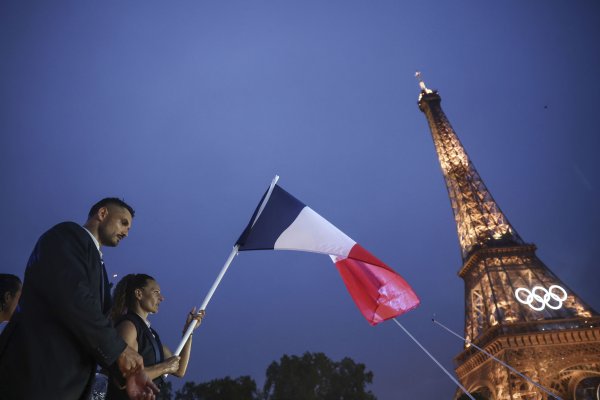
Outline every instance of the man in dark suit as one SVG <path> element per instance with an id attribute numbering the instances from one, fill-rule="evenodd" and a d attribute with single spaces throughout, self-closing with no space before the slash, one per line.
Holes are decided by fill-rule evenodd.
<path id="1" fill-rule="evenodd" d="M 20 311 L 15 314 L 0 337 L 0 400 L 41 399 L 75 400 L 88 398 L 97 363 L 114 371 L 120 371 L 125 378 L 129 395 L 133 398 L 153 399 L 156 388 L 143 371 L 143 359 L 122 340 L 105 315 L 110 309 L 110 294 L 107 276 L 102 260 L 101 245 L 115 247 L 128 234 L 134 214 L 133 209 L 119 198 L 105 198 L 93 206 L 83 227 L 73 222 L 64 222 L 53 227 L 40 237 L 28 261 L 20 302 Z"/>

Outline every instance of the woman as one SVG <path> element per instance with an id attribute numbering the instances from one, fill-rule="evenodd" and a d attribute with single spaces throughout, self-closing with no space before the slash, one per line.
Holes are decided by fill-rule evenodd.
<path id="1" fill-rule="evenodd" d="M 4 329 L 5 322 L 9 321 L 17 306 L 21 294 L 22 282 L 16 275 L 1 273 L 0 276 L 0 333 Z"/>
<path id="2" fill-rule="evenodd" d="M 145 274 L 131 274 L 125 276 L 117 285 L 114 291 L 114 303 L 111 312 L 111 317 L 118 332 L 128 345 L 135 349 L 143 357 L 145 370 L 149 377 L 160 387 L 163 381 L 163 374 L 171 374 L 182 378 L 186 371 L 190 355 L 192 339 L 191 334 L 182 350 L 180 356 L 174 356 L 168 348 L 162 344 L 158 335 L 155 330 L 151 328 L 147 318 L 149 314 L 158 312 L 159 305 L 164 299 L 160 291 L 160 287 L 154 278 Z M 106 400 L 128 399 L 126 392 L 119 387 L 115 379 L 109 379 Z M 199 326 L 205 312 L 201 310 L 196 314 L 195 306 L 188 315 L 183 332 L 185 332 L 190 322 L 195 318 L 198 322 L 195 328 Z"/>

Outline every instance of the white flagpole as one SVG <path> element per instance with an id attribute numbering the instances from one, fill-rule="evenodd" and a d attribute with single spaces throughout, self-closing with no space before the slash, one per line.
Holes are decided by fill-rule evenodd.
<path id="1" fill-rule="evenodd" d="M 394 317 L 393 320 L 421 349 L 441 368 L 450 378 L 456 385 L 460 387 L 463 392 L 472 400 L 476 400 L 466 389 L 466 388 L 461 385 L 452 374 L 447 371 L 423 346 L 407 331 L 405 327 L 396 320 Z"/>
<path id="2" fill-rule="evenodd" d="M 489 357 L 498 362 L 505 367 L 509 369 L 516 374 L 520 376 L 540 389 L 552 397 L 558 400 L 562 400 L 558 395 L 545 388 L 545 387 L 537 383 L 530 378 L 516 370 L 516 369 L 512 367 L 483 349 L 479 347 L 469 340 L 463 337 L 451 330 L 447 327 L 438 321 L 432 318 L 432 322 L 433 322 L 455 336 L 461 339 L 466 343 L 472 346 Z"/>
<path id="3" fill-rule="evenodd" d="M 205 310 L 215 291 L 234 258 L 238 253 L 239 246 L 235 245 L 216 279 L 204 300 L 198 311 Z M 178 356 L 192 333 L 197 324 L 197 320 L 193 319 L 182 338 L 182 339 L 174 353 L 174 355 Z M 272 181 L 268 191 L 263 201 L 260 206 L 256 216 L 251 226 L 255 224 L 267 203 L 271 195 L 275 185 L 280 178 L 277 174 Z"/>
<path id="4" fill-rule="evenodd" d="M 276 174 L 271 183 L 264 200 L 261 204 L 256 216 L 251 226 L 252 228 L 254 225 L 263 211 L 274 189 L 274 187 L 278 181 L 280 177 Z"/>
<path id="5" fill-rule="evenodd" d="M 208 293 L 205 298 L 202 304 L 198 310 L 205 310 L 207 305 L 219 284 L 234 258 L 238 252 L 238 244 L 233 249 Z M 197 324 L 197 320 L 193 319 L 189 325 L 178 346 L 174 353 L 174 355 L 178 356 L 182 350 L 189 337 L 192 333 L 194 329 Z"/>

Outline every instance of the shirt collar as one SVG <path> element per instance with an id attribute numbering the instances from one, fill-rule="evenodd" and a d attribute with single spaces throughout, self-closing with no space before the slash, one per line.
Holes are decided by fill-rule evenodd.
<path id="1" fill-rule="evenodd" d="M 89 234 L 93 241 L 95 245 L 96 246 L 101 258 L 102 258 L 102 253 L 100 249 L 100 245 L 97 239 L 96 238 L 87 228 L 83 227 L 88 234 Z"/>

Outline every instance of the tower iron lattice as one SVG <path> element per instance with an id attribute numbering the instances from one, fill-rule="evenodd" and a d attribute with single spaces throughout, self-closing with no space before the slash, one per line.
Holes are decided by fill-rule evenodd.
<path id="1" fill-rule="evenodd" d="M 600 400 L 600 315 L 585 303 L 556 276 L 536 255 L 536 246 L 523 241 L 494 200 L 470 159 L 441 107 L 441 98 L 437 91 L 427 88 L 417 72 L 421 89 L 418 102 L 419 108 L 426 116 L 445 181 L 455 219 L 463 264 L 458 274 L 465 282 L 465 336 L 467 340 L 464 350 L 455 357 L 457 376 L 466 389 L 482 398 L 491 400 L 536 399 L 553 399 L 549 395 L 469 345 L 469 340 L 565 400 Z M 454 399 L 462 399 L 461 393 L 457 392 Z"/>

